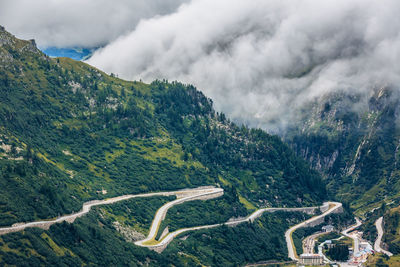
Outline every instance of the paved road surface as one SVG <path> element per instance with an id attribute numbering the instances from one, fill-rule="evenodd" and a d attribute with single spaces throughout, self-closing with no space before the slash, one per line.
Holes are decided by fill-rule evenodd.
<path id="1" fill-rule="evenodd" d="M 155 232 L 151 232 L 145 239 L 135 242 L 135 244 L 141 246 L 150 248 L 160 252 L 176 237 L 181 234 L 185 232 L 197 230 L 213 228 L 218 227 L 224 225 L 235 225 L 246 222 L 251 222 L 262 215 L 264 212 L 287 211 L 298 211 L 303 212 L 317 209 L 319 207 L 305 207 L 301 208 L 266 208 L 260 209 L 254 212 L 248 216 L 244 218 L 217 224 L 207 225 L 185 228 L 183 228 L 167 234 L 164 238 L 159 241 L 154 242 L 154 238 L 157 234 L 157 230 Z M 151 229 L 157 229 L 159 224 L 161 223 L 160 219 L 163 216 L 159 216 L 152 223 Z M 327 216 L 331 211 L 323 215 L 317 216 L 316 217 Z M 175 205 L 180 203 L 173 203 L 173 205 L 169 205 L 168 208 Z M 168 206 L 171 202 L 164 205 L 164 206 Z M 337 209 L 334 206 L 333 210 Z M 328 204 L 324 204 L 325 207 Z M 147 242 L 152 240 L 153 242 Z"/>
<path id="2" fill-rule="evenodd" d="M 314 251 L 316 238 L 324 234 L 327 234 L 324 232 L 319 232 L 317 233 L 316 233 L 306 237 L 303 241 L 302 243 L 303 245 L 303 253 L 308 254 L 315 254 L 315 252 Z"/>
<path id="3" fill-rule="evenodd" d="M 167 203 L 157 210 L 154 218 L 148 235 L 145 239 L 135 242 L 136 245 L 148 247 L 154 247 L 154 245 L 148 245 L 145 243 L 151 240 L 155 240 L 158 232 L 159 227 L 163 219 L 164 219 L 169 208 L 173 207 L 175 205 L 188 201 L 206 197 L 211 198 L 219 196 L 223 194 L 223 189 L 219 188 L 209 188 L 195 191 L 185 197 L 179 198 L 173 201 Z M 171 239 L 171 233 L 170 233 L 162 239 L 164 240 L 162 241 Z"/>
<path id="4" fill-rule="evenodd" d="M 150 248 L 158 251 L 162 251 L 175 237 L 185 232 L 203 229 L 215 228 L 224 225 L 235 225 L 246 222 L 251 222 L 262 215 L 264 212 L 287 211 L 307 211 L 316 209 L 318 207 L 294 208 L 266 208 L 260 209 L 254 212 L 248 216 L 244 218 L 234 220 L 223 223 L 185 228 L 183 228 L 167 234 L 162 240 L 154 242 L 155 238 L 157 234 L 159 225 L 165 216 L 167 210 L 174 205 L 179 204 L 179 202 L 172 201 L 166 204 L 162 207 L 159 210 L 156 214 L 155 218 L 153 221 L 149 235 L 143 240 L 135 242 L 135 244 L 141 246 Z M 152 240 L 153 242 L 147 242 Z"/>
<path id="5" fill-rule="evenodd" d="M 358 218 L 354 218 L 356 219 L 356 224 L 351 226 L 350 227 L 346 229 L 341 232 L 343 235 L 348 237 L 352 239 L 353 241 L 353 255 L 357 254 L 359 251 L 359 240 L 357 236 L 355 235 L 354 235 L 348 233 L 352 231 L 361 225 L 362 223 Z"/>
<path id="6" fill-rule="evenodd" d="M 383 226 L 382 228 L 383 217 L 380 217 L 375 223 L 377 229 L 378 235 L 378 236 L 374 244 L 374 250 L 377 252 L 383 253 L 389 256 L 390 257 L 394 255 L 390 252 L 385 250 L 380 246 L 381 244 L 383 233 Z"/>
<path id="7" fill-rule="evenodd" d="M 47 220 L 24 223 L 19 223 L 9 227 L 4 227 L 0 228 L 0 235 L 24 230 L 25 228 L 32 227 L 39 227 L 44 229 L 48 229 L 51 225 L 65 221 L 72 223 L 75 219 L 84 215 L 88 213 L 92 207 L 100 205 L 112 204 L 117 202 L 134 198 L 144 197 L 161 196 L 167 196 L 176 195 L 178 198 L 184 196 L 189 195 L 188 200 L 191 196 L 197 197 L 210 194 L 210 192 L 214 192 L 214 194 L 218 192 L 223 192 L 223 189 L 211 187 L 200 187 L 198 188 L 190 189 L 168 192 L 163 192 L 149 193 L 133 195 L 125 195 L 108 199 L 102 200 L 97 200 L 86 202 L 84 203 L 81 211 L 69 215 L 65 215 L 55 219 L 51 220 Z"/>
<path id="8" fill-rule="evenodd" d="M 216 227 L 224 225 L 236 225 L 240 223 L 253 221 L 265 212 L 286 211 L 297 211 L 308 212 L 313 211 L 319 207 L 291 208 L 268 208 L 260 209 L 254 212 L 247 217 L 219 224 L 207 225 L 185 228 L 169 233 L 161 241 L 155 241 L 160 224 L 165 217 L 168 209 L 175 205 L 188 201 L 199 199 L 205 199 L 214 198 L 223 195 L 223 189 L 212 187 L 201 187 L 197 188 L 181 190 L 179 191 L 150 193 L 133 195 L 126 195 L 103 200 L 95 200 L 84 203 L 81 211 L 69 215 L 65 215 L 53 220 L 47 220 L 25 223 L 14 224 L 13 226 L 0 228 L 0 235 L 23 230 L 29 227 L 39 227 L 47 230 L 53 224 L 65 221 L 72 223 L 75 219 L 88 213 L 92 207 L 100 205 L 112 204 L 121 201 L 140 197 L 167 196 L 176 195 L 177 199 L 167 203 L 160 208 L 156 213 L 154 218 L 148 236 L 144 239 L 134 243 L 137 245 L 161 251 L 177 236 L 185 232 L 190 231 Z M 325 216 L 340 208 L 343 204 L 336 202 L 327 202 L 323 206 L 332 206 L 322 214 L 314 217 L 289 229 L 285 234 L 289 252 L 289 258 L 297 260 L 294 256 L 294 250 L 291 239 L 291 234 L 293 231 Z"/>
<path id="9" fill-rule="evenodd" d="M 286 241 L 288 249 L 288 257 L 293 260 L 299 260 L 299 258 L 295 255 L 297 255 L 292 239 L 292 233 L 296 230 L 300 228 L 305 227 L 309 224 L 315 221 L 328 215 L 342 207 L 342 203 L 336 202 L 328 202 L 324 205 L 329 204 L 330 208 L 326 211 L 320 215 L 316 216 L 313 217 L 303 222 L 292 227 L 288 230 L 286 231 L 285 236 Z"/>

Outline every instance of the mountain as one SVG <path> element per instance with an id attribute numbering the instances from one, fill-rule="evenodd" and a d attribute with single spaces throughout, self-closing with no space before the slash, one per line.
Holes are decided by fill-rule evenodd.
<path id="1" fill-rule="evenodd" d="M 338 200 L 350 203 L 358 215 L 362 215 L 374 208 L 380 207 L 383 202 L 388 203 L 399 200 L 400 194 L 399 167 L 400 128 L 398 123 L 399 119 L 399 108 L 400 98 L 397 90 L 393 87 L 385 86 L 378 88 L 372 89 L 370 94 L 352 93 L 344 92 L 327 95 L 319 101 L 311 104 L 303 109 L 302 116 L 297 125 L 289 129 L 285 134 L 285 138 L 298 155 L 309 161 L 314 168 L 320 171 L 327 181 L 329 191 L 333 192 Z"/>
<path id="2" fill-rule="evenodd" d="M 312 166 L 322 174 L 327 184 L 328 191 L 333 193 L 338 201 L 349 203 L 355 214 L 363 219 L 363 224 L 360 228 L 364 238 L 374 245 L 378 236 L 376 223 L 379 218 L 383 217 L 383 235 L 380 246 L 395 255 L 389 258 L 386 254 L 378 253 L 368 258 L 367 266 L 399 266 L 400 242 L 399 238 L 400 224 L 400 212 L 399 207 L 400 199 L 399 162 L 400 132 L 399 122 L 400 106 L 400 97 L 398 87 L 394 86 L 373 87 L 368 94 L 343 92 L 327 95 L 302 109 L 301 118 L 295 126 L 287 130 L 284 138 L 296 152 L 300 156 L 309 161 Z"/>
<path id="3" fill-rule="evenodd" d="M 192 212 L 208 212 L 203 219 L 212 218 L 214 223 L 246 215 L 257 207 L 274 206 L 308 206 L 320 204 L 327 197 L 324 183 L 319 174 L 277 137 L 260 130 L 237 125 L 213 109 L 212 102 L 194 87 L 177 82 L 155 81 L 150 84 L 120 80 L 84 63 L 67 58 L 50 58 L 37 49 L 34 41 L 19 40 L 2 28 L 0 28 L 0 226 L 6 226 L 21 222 L 52 218 L 79 210 L 84 201 L 145 192 L 164 191 L 208 185 L 218 185 L 225 189 L 224 197 L 214 201 L 205 208 L 203 203 L 195 203 Z M 152 201 L 132 201 L 133 209 L 124 204 L 97 209 L 72 224 L 64 223 L 53 226 L 47 231 L 34 228 L 0 237 L 0 262 L 21 265 L 72 265 L 93 264 L 98 265 L 153 264 L 170 263 L 188 265 L 199 260 L 209 263 L 218 262 L 222 264 L 244 263 L 264 259 L 286 259 L 286 244 L 279 238 L 290 225 L 299 221 L 303 215 L 272 214 L 262 218 L 256 225 L 200 231 L 198 236 L 180 244 L 179 255 L 176 244 L 160 255 L 125 241 L 123 237 L 114 227 L 116 222 L 146 233 L 153 214 L 166 199 Z M 253 244 L 241 243 L 239 251 L 232 252 L 233 247 L 220 244 L 239 241 L 245 237 Z M 218 238 L 215 245 L 210 249 L 204 235 Z M 137 224 L 132 225 L 127 219 L 133 217 Z M 193 249 L 193 245 L 202 249 L 203 253 Z"/>

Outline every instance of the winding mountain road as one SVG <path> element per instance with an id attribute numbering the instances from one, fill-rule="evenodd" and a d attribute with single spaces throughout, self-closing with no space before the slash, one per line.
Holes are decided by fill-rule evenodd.
<path id="1" fill-rule="evenodd" d="M 359 238 L 355 235 L 349 234 L 349 233 L 358 227 L 362 224 L 361 220 L 360 220 L 357 218 L 355 218 L 356 222 L 356 224 L 351 226 L 350 227 L 346 229 L 341 232 L 344 236 L 351 238 L 353 241 L 353 255 L 357 254 L 359 251 Z"/>
<path id="2" fill-rule="evenodd" d="M 157 247 L 156 245 L 162 246 L 166 241 L 171 240 L 178 234 L 174 235 L 170 233 L 163 238 L 163 242 L 159 242 L 155 240 L 161 223 L 163 219 L 164 219 L 169 208 L 173 207 L 175 205 L 180 204 L 184 202 L 199 199 L 208 199 L 217 197 L 223 194 L 223 188 L 208 188 L 203 190 L 193 191 L 188 195 L 165 204 L 157 211 L 154 218 L 148 235 L 145 239 L 135 242 L 136 245 L 147 247 Z M 182 229 L 175 232 L 177 232 L 185 229 Z"/>
<path id="3" fill-rule="evenodd" d="M 314 254 L 315 243 L 317 238 L 322 235 L 327 234 L 324 232 L 318 232 L 316 233 L 306 237 L 302 242 L 303 249 L 303 253 L 306 254 Z"/>
<path id="4" fill-rule="evenodd" d="M 132 195 L 125 195 L 107 199 L 103 200 L 95 200 L 84 203 L 82 207 L 81 211 L 67 215 L 62 216 L 52 220 L 45 220 L 25 223 L 17 223 L 9 227 L 4 227 L 0 228 L 0 235 L 23 230 L 30 227 L 38 227 L 44 229 L 48 229 L 51 225 L 65 221 L 72 223 L 77 218 L 85 215 L 89 212 L 92 207 L 102 205 L 112 204 L 117 202 L 134 198 L 150 197 L 157 196 L 168 196 L 175 195 L 178 199 L 174 201 L 173 200 L 174 204 L 181 203 L 188 200 L 192 200 L 204 196 L 215 194 L 223 194 L 223 189 L 219 188 L 211 187 L 200 187 L 198 188 L 181 190 L 169 192 L 162 192 L 148 193 Z"/>
<path id="5" fill-rule="evenodd" d="M 170 202 L 161 207 L 157 212 L 152 224 L 151 229 L 147 237 L 143 240 L 135 242 L 136 245 L 149 248 L 160 252 L 176 237 L 181 234 L 185 232 L 197 230 L 213 228 L 225 225 L 231 226 L 246 222 L 252 222 L 266 212 L 284 211 L 288 211 L 310 212 L 320 207 L 291 208 L 266 208 L 260 209 L 254 212 L 248 216 L 244 218 L 234 220 L 223 223 L 184 228 L 171 232 L 166 235 L 159 241 L 155 240 L 158 230 L 160 224 L 168 209 L 174 205 L 179 204 Z M 316 216 L 317 217 L 322 217 L 330 213 L 331 211 L 324 215 Z M 332 203 L 330 202 L 323 205 L 325 206 Z"/>
<path id="6" fill-rule="evenodd" d="M 168 196 L 175 195 L 177 199 L 165 204 L 157 210 L 148 234 L 146 238 L 135 242 L 136 245 L 148 248 L 160 252 L 177 236 L 185 232 L 216 227 L 224 225 L 232 226 L 246 222 L 252 222 L 266 212 L 285 211 L 296 211 L 312 213 L 317 209 L 328 209 L 322 214 L 311 218 L 289 229 L 285 234 L 288 249 L 289 257 L 294 260 L 298 260 L 295 256 L 294 246 L 290 235 L 298 228 L 305 227 L 309 224 L 318 220 L 340 208 L 343 204 L 336 202 L 326 202 L 323 206 L 319 207 L 285 208 L 265 208 L 257 210 L 245 218 L 240 218 L 223 223 L 184 228 L 175 231 L 167 234 L 160 240 L 155 240 L 161 223 L 164 219 L 169 209 L 175 205 L 188 201 L 200 199 L 205 200 L 222 196 L 224 192 L 222 188 L 208 186 L 191 189 L 186 189 L 177 191 L 149 193 L 133 195 L 126 195 L 103 200 L 96 200 L 83 203 L 81 211 L 67 215 L 51 220 L 45 220 L 33 222 L 15 224 L 9 227 L 4 227 L 0 228 L 0 235 L 23 230 L 30 227 L 38 227 L 44 229 L 48 229 L 51 225 L 65 221 L 72 223 L 77 218 L 83 216 L 89 212 L 92 207 L 102 205 L 112 204 L 117 202 L 134 198 L 160 196 Z"/>
<path id="7" fill-rule="evenodd" d="M 390 257 L 394 255 L 390 252 L 381 248 L 381 243 L 383 235 L 383 229 L 382 225 L 383 221 L 383 217 L 381 217 L 377 219 L 375 223 L 376 229 L 377 227 L 378 236 L 374 244 L 374 250 L 377 252 L 383 253 Z"/>
<path id="8" fill-rule="evenodd" d="M 296 252 L 292 237 L 293 232 L 298 229 L 304 227 L 306 227 L 316 221 L 321 219 L 330 214 L 337 211 L 342 208 L 342 203 L 336 202 L 325 202 L 323 206 L 324 206 L 328 205 L 329 209 L 324 212 L 320 215 L 315 216 L 309 219 L 290 228 L 286 231 L 285 236 L 286 241 L 288 249 L 288 257 L 293 260 L 298 261 L 299 259 Z"/>

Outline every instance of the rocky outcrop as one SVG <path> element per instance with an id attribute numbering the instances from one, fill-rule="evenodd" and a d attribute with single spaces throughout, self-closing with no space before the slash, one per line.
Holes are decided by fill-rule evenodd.
<path id="1" fill-rule="evenodd" d="M 145 238 L 145 235 L 141 233 L 134 230 L 133 228 L 121 225 L 118 221 L 116 221 L 112 224 L 116 230 L 122 235 L 127 242 L 134 242 Z"/>
<path id="2" fill-rule="evenodd" d="M 6 31 L 4 27 L 0 26 L 0 47 L 4 45 L 11 45 L 15 44 L 15 37 Z"/>

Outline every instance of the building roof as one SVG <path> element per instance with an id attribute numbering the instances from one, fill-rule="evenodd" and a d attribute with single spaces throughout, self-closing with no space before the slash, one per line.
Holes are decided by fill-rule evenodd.
<path id="1" fill-rule="evenodd" d="M 312 254 L 304 253 L 300 255 L 300 258 L 319 258 L 322 257 L 318 254 Z"/>

